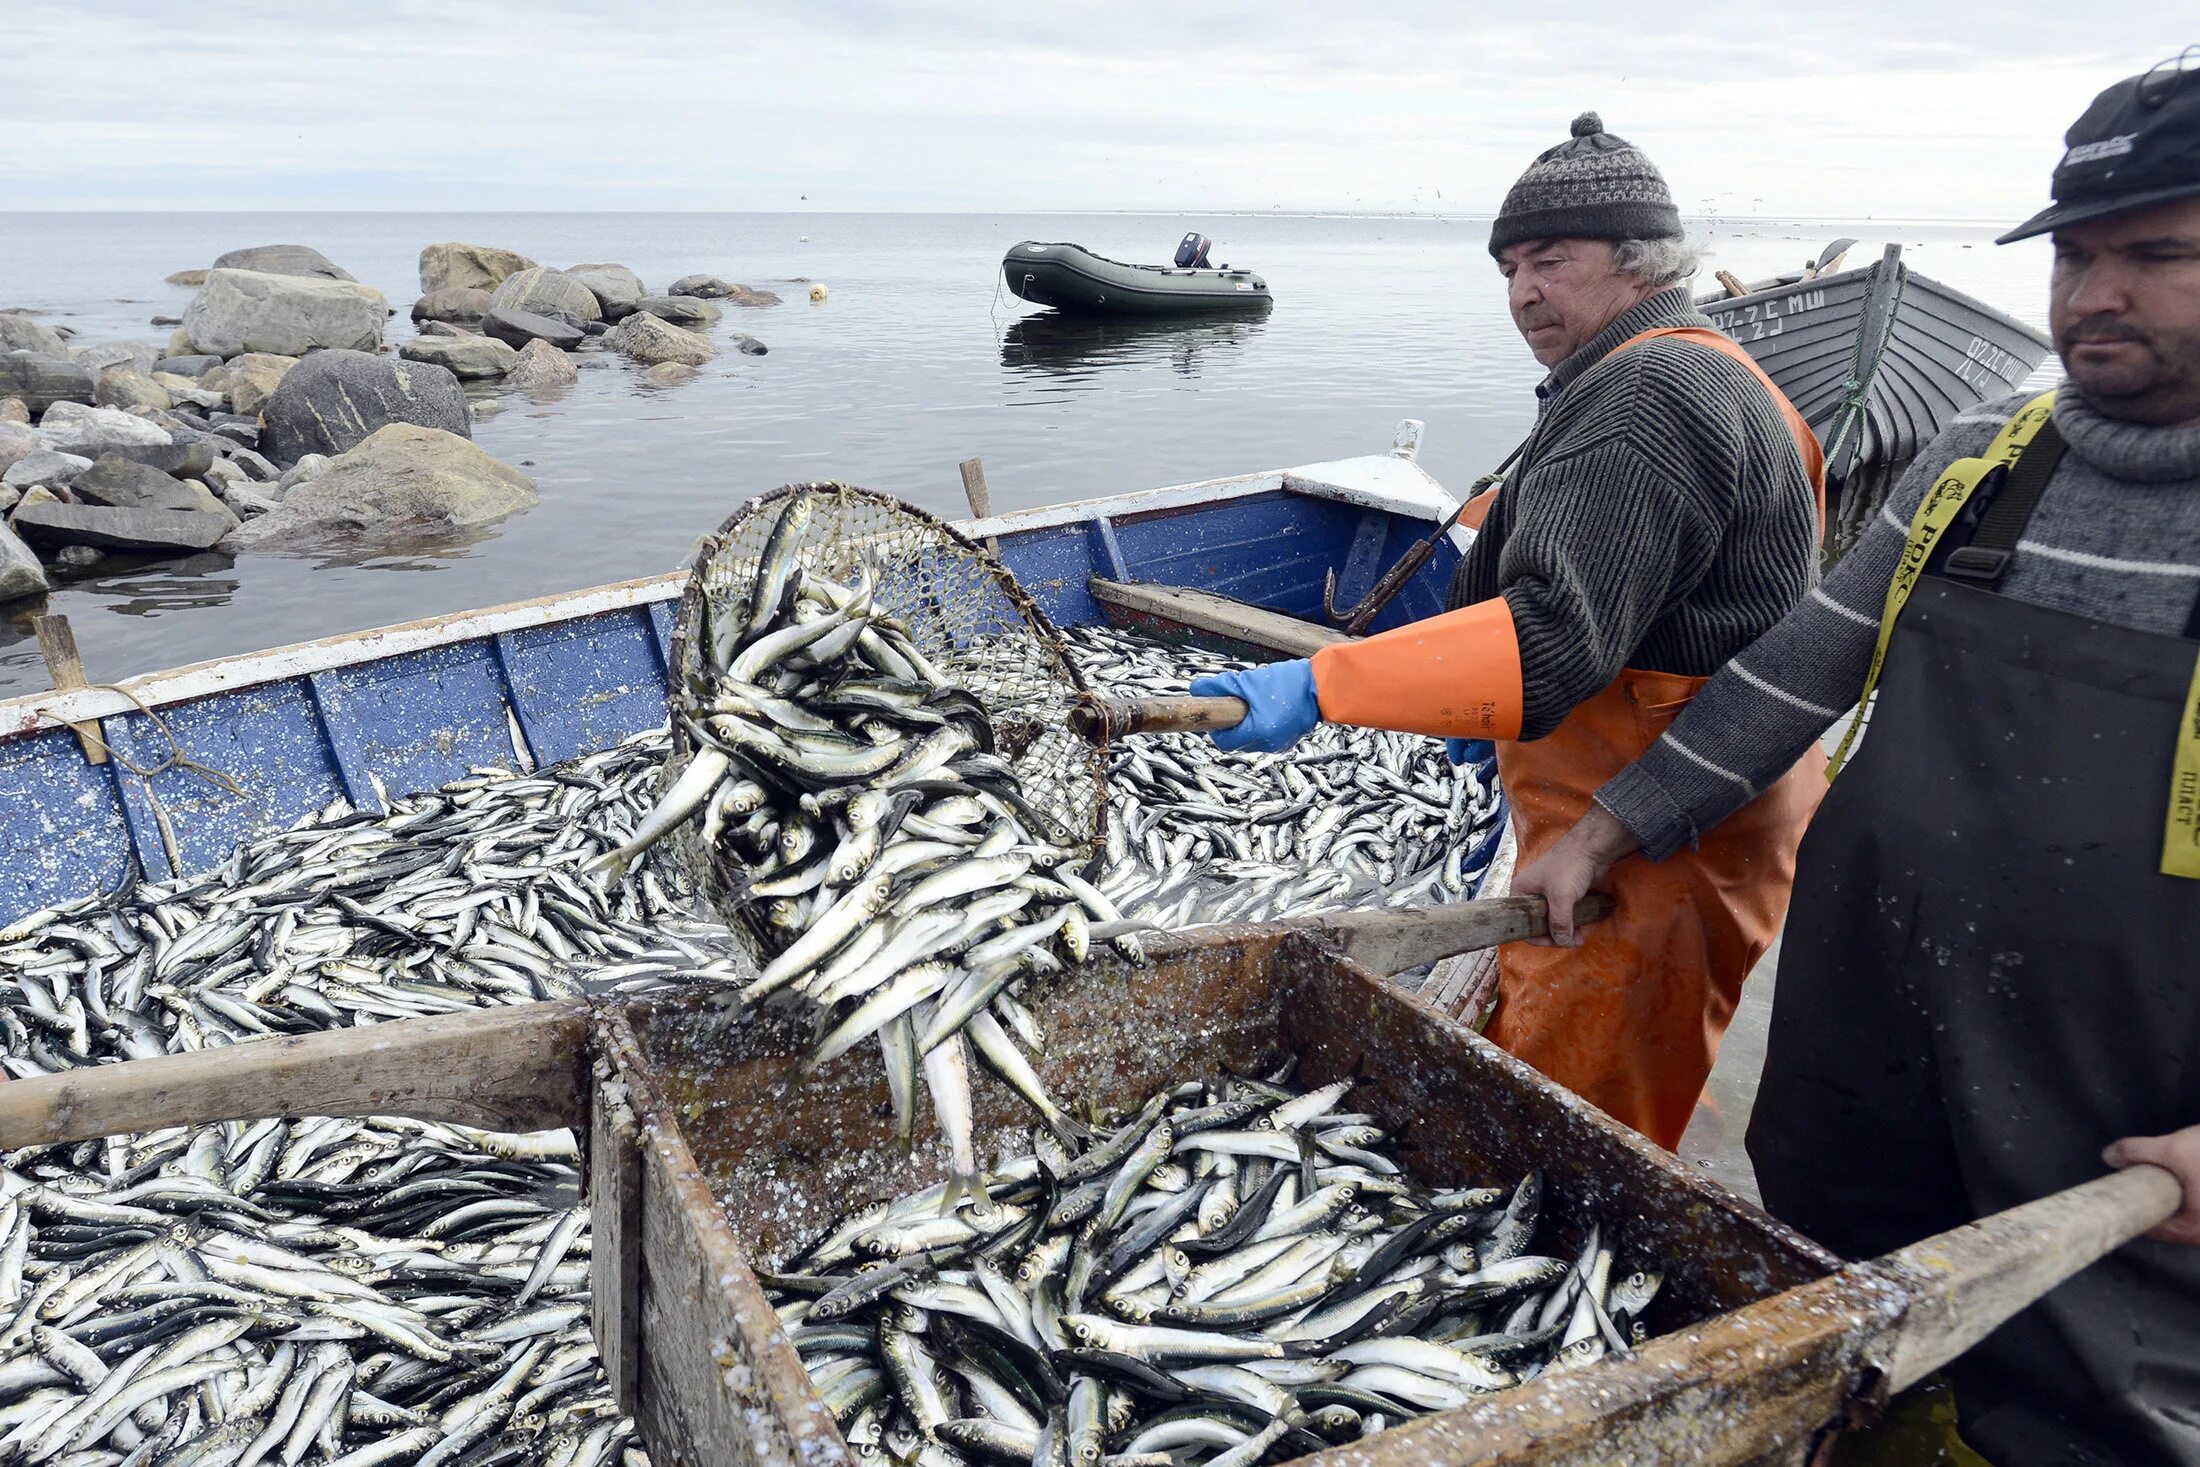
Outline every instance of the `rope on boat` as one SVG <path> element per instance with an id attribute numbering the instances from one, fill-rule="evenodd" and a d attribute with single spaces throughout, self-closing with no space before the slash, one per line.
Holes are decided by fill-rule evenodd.
<path id="1" fill-rule="evenodd" d="M 171 870 L 180 873 L 184 869 L 170 819 L 153 784 L 154 777 L 176 768 L 196 775 L 239 799 L 246 798 L 246 789 L 234 776 L 198 760 L 188 751 L 163 716 L 130 689 L 116 684 L 88 685 L 126 698 L 168 742 L 169 752 L 159 762 L 142 767 L 104 738 L 103 727 L 93 721 L 77 729 L 80 736 L 97 743 L 110 759 L 141 781 Z"/>

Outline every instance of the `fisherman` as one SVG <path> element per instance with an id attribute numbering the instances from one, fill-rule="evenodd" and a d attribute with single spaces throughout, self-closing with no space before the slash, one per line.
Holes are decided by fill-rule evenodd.
<path id="1" fill-rule="evenodd" d="M 1822 509 L 1822 455 L 1809 428 L 1745 354 L 1694 308 L 1685 281 L 1697 265 L 1664 180 L 1648 158 L 1589 113 L 1574 120 L 1571 139 L 1541 154 L 1509 191 L 1489 237 L 1517 327 L 1548 375 L 1537 389 L 1538 420 L 1450 588 L 1448 613 L 1314 655 L 1198 679 L 1190 691 L 1244 698 L 1248 717 L 1215 737 L 1221 747 L 1283 750 L 1323 719 L 1452 738 L 1494 741 L 1524 860 L 1537 858 L 1586 810 L 1593 791 L 1646 748 L 1713 671 L 1787 612 L 1815 583 Z M 1488 1034 L 1504 1048 L 1663 1146 L 1679 1143 L 1747 974 L 1780 929 L 1798 840 L 1824 786 L 1819 759 L 1770 784 L 1733 826 L 1682 859 L 1623 872 L 1622 909 L 1571 952 L 1513 944 L 1500 950 L 1499 1000 Z"/>
<path id="2" fill-rule="evenodd" d="M 1871 723 L 1804 842 L 1749 1148 L 1768 1209 L 1847 1257 L 1868 1257 L 2089 1179 L 2099 1166 L 2154 1162 L 2179 1177 L 2185 1205 L 2167 1225 L 2060 1288 L 1950 1368 L 1965 1437 L 1994 1464 L 2200 1463 L 2200 1245 L 2200 1211 L 2200 421 L 2200 50 L 2106 89 L 2069 131 L 2050 206 L 2001 241 L 2053 234 L 2049 322 L 2068 380 L 2050 396 L 2012 396 L 1956 419 L 1925 451 L 1870 529 L 1818 591 L 1723 670 L 1650 751 L 1602 789 L 1581 823 L 1514 886 L 1550 898 L 1555 941 L 1569 942 L 1572 900 L 1606 876 L 1627 903 L 1631 871 L 1722 838 L 1727 814 L 1789 768 L 1862 692 Z"/>

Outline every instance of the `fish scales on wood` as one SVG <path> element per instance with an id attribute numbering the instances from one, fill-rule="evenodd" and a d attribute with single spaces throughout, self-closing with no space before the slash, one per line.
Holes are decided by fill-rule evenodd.
<path id="1" fill-rule="evenodd" d="M 1351 1080 L 1300 1093 L 1278 1076 L 1178 1082 L 1112 1117 L 1091 1117 L 1090 1138 L 1070 1143 L 1035 1127 L 1029 1150 L 998 1156 L 977 1199 L 943 1221 L 939 1209 L 954 1180 L 855 1210 L 787 1253 L 760 1281 L 855 1457 L 872 1467 L 913 1460 L 946 1467 L 979 1462 L 1250 1467 L 1365 1438 L 1401 1420 L 1461 1406 L 1545 1374 L 1581 1369 L 1638 1345 L 1662 1276 L 1592 1223 L 1586 1245 L 1549 1256 L 1539 1172 L 1500 1186 L 1433 1188 L 1405 1178 L 1379 1129 L 1350 1107 Z"/>

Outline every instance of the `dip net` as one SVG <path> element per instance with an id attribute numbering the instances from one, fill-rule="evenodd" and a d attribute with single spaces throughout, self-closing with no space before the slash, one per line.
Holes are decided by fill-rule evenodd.
<path id="1" fill-rule="evenodd" d="M 1106 830 L 1105 754 L 1071 731 L 1069 715 L 1087 688 L 1058 631 L 998 558 L 937 517 L 891 496 L 839 482 L 789 485 L 747 502 L 699 544 L 672 636 L 670 686 L 676 710 L 684 693 L 701 693 L 711 682 L 708 627 L 748 614 L 769 540 L 792 500 L 807 498 L 806 519 L 793 539 L 792 555 L 804 571 L 848 586 L 867 576 L 875 587 L 875 603 L 950 682 L 975 697 L 992 722 L 996 752 L 1012 765 L 1038 836 L 1097 855 Z M 690 832 L 679 844 L 711 905 L 729 918 L 742 908 L 745 875 L 721 846 L 705 851 Z M 672 772 L 695 751 L 693 734 L 674 716 Z"/>

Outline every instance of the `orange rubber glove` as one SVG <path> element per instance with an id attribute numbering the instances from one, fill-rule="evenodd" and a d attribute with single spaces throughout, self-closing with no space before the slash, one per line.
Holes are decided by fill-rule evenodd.
<path id="1" fill-rule="evenodd" d="M 1523 678 L 1514 624 L 1508 603 L 1500 596 L 1358 641 L 1324 647 L 1311 658 L 1320 713 L 1328 721 L 1450 738 L 1512 740 L 1519 738 L 1524 714 Z"/>

